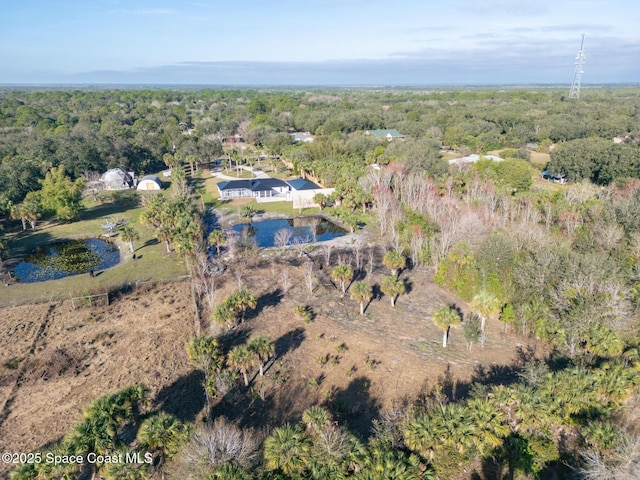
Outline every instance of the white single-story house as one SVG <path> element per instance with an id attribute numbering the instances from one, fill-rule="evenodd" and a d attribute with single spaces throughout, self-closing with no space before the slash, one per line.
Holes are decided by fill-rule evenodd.
<path id="1" fill-rule="evenodd" d="M 397 140 L 404 140 L 405 136 L 399 133 L 397 129 L 380 129 L 378 130 L 368 130 L 364 133 L 367 135 L 372 135 L 377 138 L 383 138 L 388 141 Z"/>
<path id="2" fill-rule="evenodd" d="M 302 142 L 305 143 L 311 143 L 314 141 L 314 137 L 312 136 L 310 132 L 296 132 L 290 134 L 294 143 Z"/>
<path id="3" fill-rule="evenodd" d="M 127 172 L 121 168 L 117 167 L 109 170 L 100 177 L 100 182 L 103 182 L 105 190 L 114 190 L 127 189 L 135 186 L 135 176 L 134 172 Z"/>
<path id="4" fill-rule="evenodd" d="M 449 160 L 450 165 L 458 164 L 459 165 L 464 164 L 475 163 L 481 159 L 487 159 L 502 163 L 503 159 L 494 155 L 482 155 L 472 154 L 470 155 Z"/>
<path id="5" fill-rule="evenodd" d="M 279 179 L 273 178 L 254 178 L 256 179 L 238 180 L 233 180 L 218 183 L 217 188 L 222 199 L 244 198 L 251 198 L 270 197 L 281 194 L 284 194 L 290 191 L 290 186 L 285 182 Z"/>
<path id="6" fill-rule="evenodd" d="M 137 186 L 137 190 L 142 191 L 158 191 L 162 189 L 162 184 L 159 178 L 153 175 L 145 175 L 139 182 Z"/>

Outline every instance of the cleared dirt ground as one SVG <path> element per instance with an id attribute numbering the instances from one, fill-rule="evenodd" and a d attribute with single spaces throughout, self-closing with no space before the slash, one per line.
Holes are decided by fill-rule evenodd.
<path id="1" fill-rule="evenodd" d="M 302 262 L 292 253 L 288 260 L 256 259 L 240 268 L 242 280 L 258 298 L 258 306 L 239 327 L 222 337 L 225 350 L 259 335 L 267 335 L 276 343 L 276 358 L 268 364 L 265 377 L 253 376 L 249 392 L 241 385 L 216 402 L 213 413 L 235 419 L 242 427 L 267 428 L 299 420 L 305 408 L 323 402 L 356 434 L 365 437 L 375 416 L 385 409 L 410 401 L 439 381 L 450 396 L 463 396 L 474 373 L 486 382 L 509 380 L 510 366 L 518 357 L 518 337 L 502 334 L 502 326 L 495 320 L 488 321 L 488 339 L 484 350 L 476 346 L 469 353 L 460 327 L 452 329 L 450 347 L 442 349 L 442 334 L 429 317 L 440 306 L 451 303 L 467 309 L 456 297 L 433 284 L 430 270 L 403 271 L 401 277 L 406 279 L 409 292 L 399 298 L 394 309 L 386 296 L 373 299 L 362 317 L 356 302 L 341 294 L 329 281 L 330 271 L 319 254 L 316 258 L 317 277 L 314 293 L 310 295 L 302 278 Z M 189 365 L 184 346 L 196 332 L 188 282 L 160 285 L 145 291 L 138 290 L 106 306 L 75 309 L 67 302 L 0 309 L 0 451 L 28 451 L 40 448 L 58 440 L 81 416 L 81 412 L 93 399 L 137 382 L 151 387 L 152 408 L 161 408 L 187 421 L 200 420 L 205 413 L 200 375 Z M 238 286 L 233 267 L 229 267 L 217 280 L 219 301 Z M 294 312 L 295 305 L 309 305 L 316 318 L 305 324 Z M 291 288 L 284 293 L 281 277 L 284 269 L 289 270 Z M 369 282 L 375 283 L 389 272 L 378 266 Z"/>
<path id="2" fill-rule="evenodd" d="M 184 345 L 193 334 L 194 323 L 188 283 L 176 283 L 133 294 L 107 307 L 73 309 L 70 301 L 52 304 L 30 305 L 0 310 L 0 438 L 0 451 L 30 451 L 57 440 L 82 418 L 82 411 L 95 398 L 135 383 L 143 383 L 151 388 L 151 399 L 167 402 L 177 401 L 182 393 L 175 387 L 169 396 L 166 389 L 181 377 L 189 374 L 192 370 L 186 357 Z"/>
<path id="3" fill-rule="evenodd" d="M 458 398 L 464 395 L 473 377 L 486 383 L 508 381 L 513 377 L 512 365 L 519 360 L 518 337 L 502 333 L 503 326 L 494 320 L 488 322 L 488 339 L 484 350 L 477 345 L 469 352 L 460 326 L 452 329 L 449 348 L 442 349 L 442 331 L 431 321 L 431 315 L 439 306 L 455 304 L 465 311 L 468 307 L 453 295 L 434 284 L 430 270 L 403 271 L 400 278 L 406 278 L 408 293 L 399 297 L 394 309 L 389 298 L 381 294 L 370 302 L 363 317 L 359 313 L 359 305 L 334 287 L 329 280 L 331 269 L 324 266 L 319 273 L 313 294 L 309 294 L 302 275 L 302 261 L 293 255 L 289 262 L 281 260 L 276 264 L 264 258 L 254 267 L 246 269 L 243 281 L 259 299 L 257 308 L 240 327 L 227 336 L 226 347 L 242 343 L 258 335 L 266 335 L 275 341 L 277 358 L 270 363 L 265 377 L 254 376 L 250 395 L 239 395 L 233 392 L 220 401 L 214 412 L 237 420 L 242 426 L 262 428 L 300 420 L 303 410 L 314 404 L 326 404 L 355 434 L 365 437 L 371 426 L 371 420 L 384 410 L 412 401 L 437 383 L 442 383 L 446 394 Z M 237 288 L 232 265 L 221 278 L 220 298 Z M 307 324 L 293 313 L 296 305 L 310 306 L 316 318 Z M 369 281 L 373 284 L 389 273 L 384 267 L 377 267 Z M 281 277 L 284 268 L 289 270 L 292 288 L 285 293 Z M 317 254 L 315 264 L 317 268 L 325 261 Z"/>

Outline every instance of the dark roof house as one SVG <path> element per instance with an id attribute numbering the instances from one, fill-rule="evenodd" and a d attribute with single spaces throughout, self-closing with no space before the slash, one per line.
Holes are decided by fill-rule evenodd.
<path id="1" fill-rule="evenodd" d="M 299 178 L 297 179 L 288 180 L 287 182 L 294 190 L 298 191 L 309 190 L 314 190 L 322 188 L 314 183 L 306 179 Z"/>
<path id="2" fill-rule="evenodd" d="M 244 198 L 251 197 L 255 198 L 264 197 L 270 197 L 290 191 L 290 186 L 284 181 L 274 178 L 255 178 L 257 179 L 237 180 L 233 180 L 226 182 L 221 182 L 217 185 L 221 199 Z"/>

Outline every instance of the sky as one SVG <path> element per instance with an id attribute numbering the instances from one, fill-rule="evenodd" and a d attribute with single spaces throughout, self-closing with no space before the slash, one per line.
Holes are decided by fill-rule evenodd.
<path id="1" fill-rule="evenodd" d="M 584 33 L 585 65 L 581 83 L 640 83 L 640 2 L 631 0 L 235 0 L 0 0 L 0 84 L 170 84 L 267 86 L 272 85 L 350 85 L 375 86 L 571 84 L 575 60 Z"/>

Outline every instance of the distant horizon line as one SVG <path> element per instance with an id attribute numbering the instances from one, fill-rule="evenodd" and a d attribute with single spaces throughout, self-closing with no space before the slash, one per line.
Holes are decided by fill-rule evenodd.
<path id="1" fill-rule="evenodd" d="M 38 82 L 29 82 L 21 83 L 11 82 L 4 83 L 0 82 L 0 88 L 8 88 L 12 89 L 27 88 L 115 88 L 122 87 L 139 89 L 144 88 L 166 89 L 177 88 L 202 89 L 206 88 L 215 89 L 305 89 L 343 89 L 347 88 L 364 89 L 402 89 L 441 88 L 450 89 L 473 88 L 516 88 L 520 87 L 559 88 L 570 88 L 569 83 L 503 83 L 499 84 L 487 83 L 481 83 L 459 84 L 455 83 L 431 84 L 310 84 L 220 84 L 198 83 L 129 83 L 107 82 L 84 82 L 64 83 L 54 82 L 50 83 Z M 615 86 L 620 87 L 629 87 L 640 86 L 640 82 L 605 82 L 603 83 L 582 83 L 581 88 L 591 88 Z"/>

